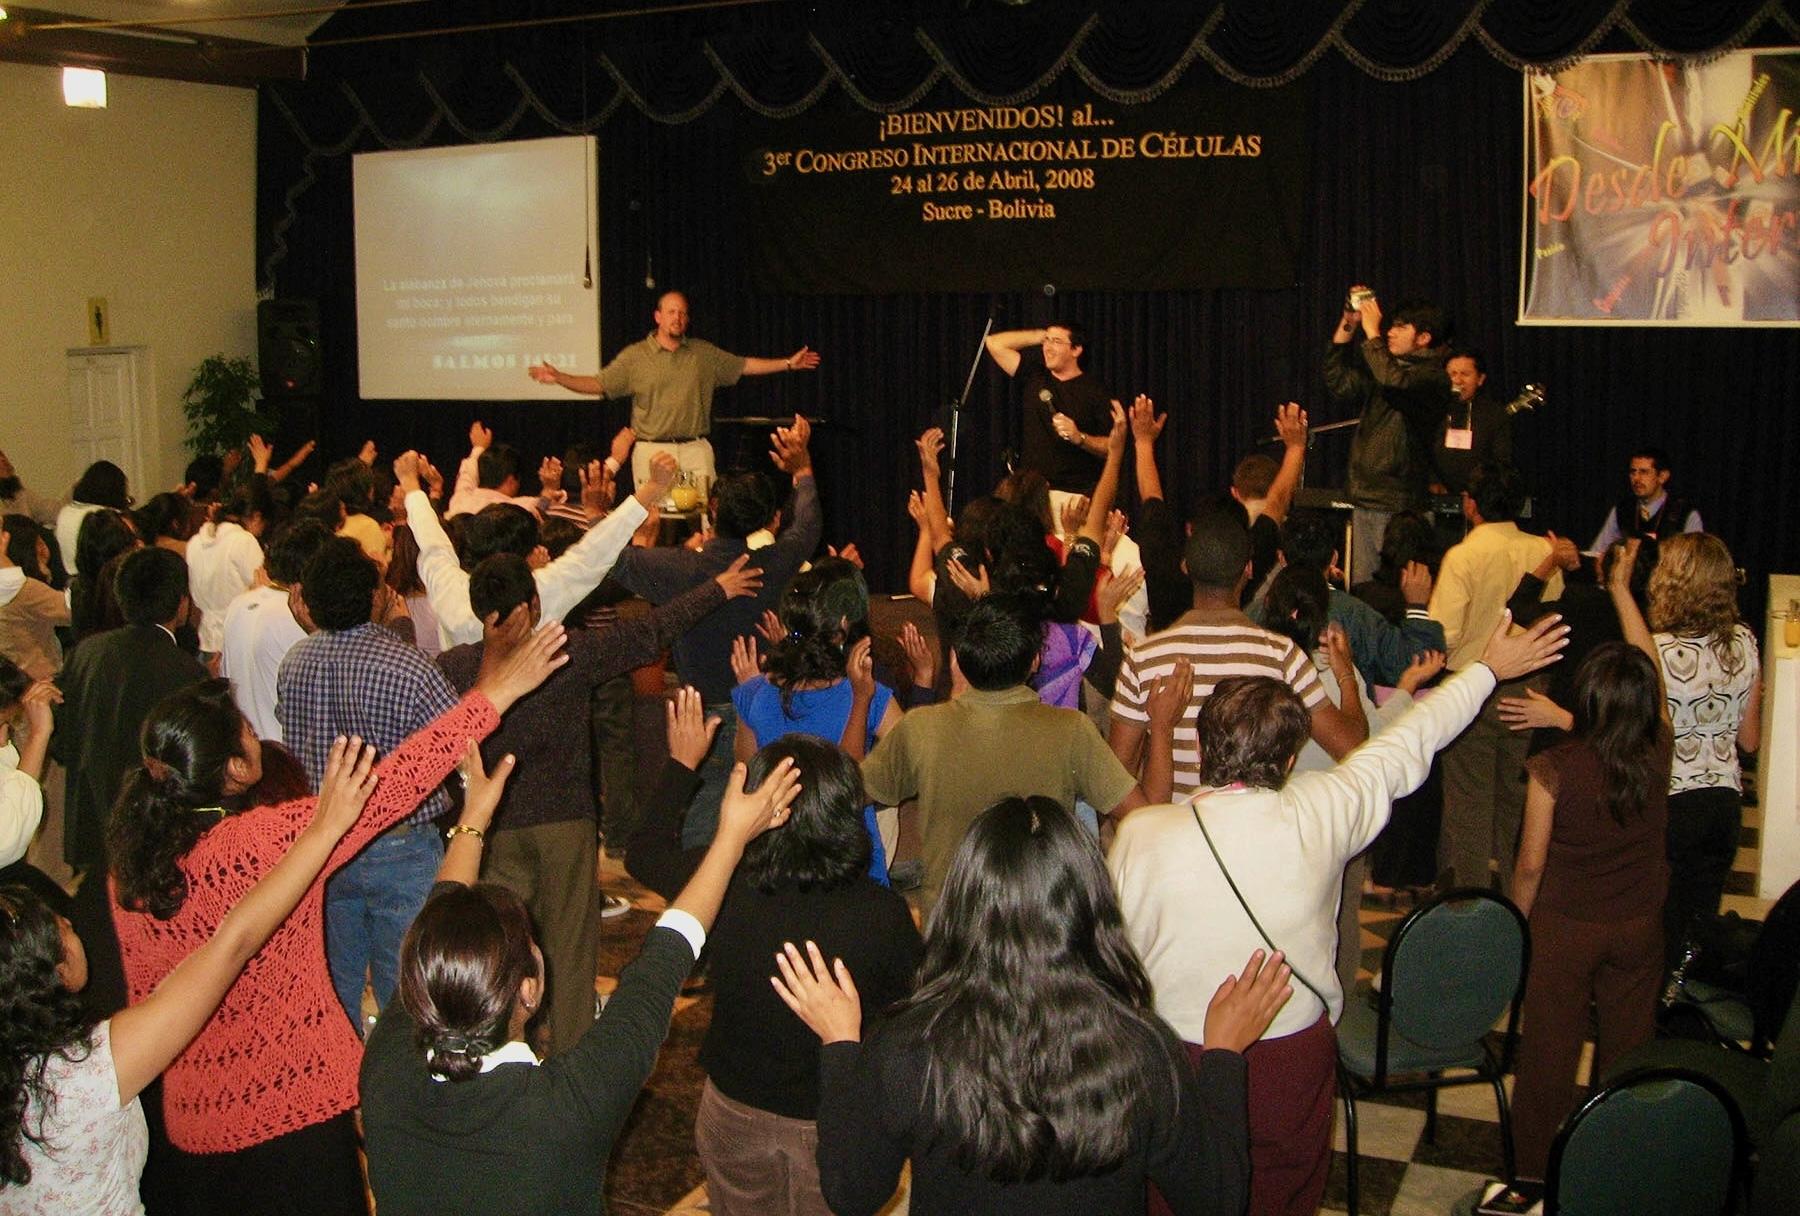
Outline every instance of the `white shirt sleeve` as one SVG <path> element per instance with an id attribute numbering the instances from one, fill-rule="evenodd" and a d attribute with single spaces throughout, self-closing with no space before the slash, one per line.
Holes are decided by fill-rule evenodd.
<path id="1" fill-rule="evenodd" d="M 697 919 L 683 909 L 677 908 L 668 908 L 659 918 L 656 923 L 658 927 L 668 927 L 680 933 L 688 942 L 698 960 L 706 940 L 706 934 Z"/>
<path id="2" fill-rule="evenodd" d="M 603 580 L 648 514 L 634 495 L 593 526 L 559 558 L 534 573 L 539 594 L 542 620 L 550 621 L 560 620 L 572 610 Z M 465 575 L 463 598 L 464 612 L 468 611 Z"/>
<path id="3" fill-rule="evenodd" d="M 1282 793 L 1331 824 L 1333 834 L 1348 828 L 1348 837 L 1335 843 L 1338 864 L 1366 848 L 1388 822 L 1393 800 L 1417 789 L 1427 777 L 1434 756 L 1472 723 L 1497 684 L 1493 672 L 1485 664 L 1477 661 L 1439 686 L 1431 694 L 1367 741 L 1334 769 L 1295 776 Z"/>
<path id="4" fill-rule="evenodd" d="M 24 857 L 38 829 L 43 813 L 42 792 L 37 782 L 17 768 L 19 758 L 15 746 L 9 741 L 0 751 L 0 867 L 11 865 Z"/>
<path id="5" fill-rule="evenodd" d="M 482 634 L 481 625 L 470 607 L 468 574 L 462 570 L 455 552 L 426 494 L 420 489 L 405 495 L 407 521 L 419 548 L 418 571 L 437 621 L 441 643 L 446 648 L 458 644 L 480 641 Z"/>

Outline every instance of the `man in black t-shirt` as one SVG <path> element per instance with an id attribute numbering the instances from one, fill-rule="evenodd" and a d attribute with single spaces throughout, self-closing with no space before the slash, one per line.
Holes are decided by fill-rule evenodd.
<path id="1" fill-rule="evenodd" d="M 1002 370 L 1022 383 L 1021 467 L 1043 473 L 1053 491 L 1076 494 L 1090 493 L 1103 468 L 1111 417 L 1111 397 L 1108 391 L 1080 367 L 1086 337 L 1080 325 L 1056 321 L 1043 329 L 997 332 L 986 339 L 986 350 Z"/>

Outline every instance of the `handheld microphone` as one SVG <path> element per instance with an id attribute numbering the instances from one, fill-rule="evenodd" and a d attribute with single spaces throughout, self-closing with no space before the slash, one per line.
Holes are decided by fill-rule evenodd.
<path id="1" fill-rule="evenodd" d="M 1038 397 L 1040 401 L 1048 405 L 1053 404 L 1054 398 L 1050 389 L 1046 387 L 1039 389 Z"/>

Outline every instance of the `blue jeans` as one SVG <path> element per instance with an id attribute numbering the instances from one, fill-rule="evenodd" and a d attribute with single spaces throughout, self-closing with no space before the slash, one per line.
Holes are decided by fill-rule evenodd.
<path id="1" fill-rule="evenodd" d="M 705 715 L 720 717 L 721 723 L 711 748 L 698 770 L 701 785 L 689 805 L 682 829 L 681 844 L 684 849 L 707 847 L 712 842 L 718 824 L 720 808 L 734 765 L 735 740 L 738 720 L 734 705 L 728 701 L 704 706 Z"/>
<path id="2" fill-rule="evenodd" d="M 326 953 L 333 986 L 351 1022 L 362 1032 L 361 1006 L 366 973 L 371 980 L 378 1007 L 384 1009 L 397 984 L 398 958 L 401 941 L 428 896 L 443 855 L 442 838 L 434 824 L 401 825 L 380 836 L 327 881 L 325 899 Z"/>

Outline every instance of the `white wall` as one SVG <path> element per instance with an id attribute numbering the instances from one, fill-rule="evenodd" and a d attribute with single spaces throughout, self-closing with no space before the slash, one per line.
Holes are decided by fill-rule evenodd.
<path id="1" fill-rule="evenodd" d="M 106 110 L 70 110 L 62 101 L 60 69 L 0 62 L 0 323 L 0 444 L 28 484 L 45 493 L 64 494 L 80 470 L 66 438 L 66 349 L 88 345 L 85 302 L 94 295 L 108 299 L 111 344 L 148 346 L 154 370 L 153 416 L 146 418 L 146 468 L 154 471 L 156 485 L 132 488 L 139 501 L 175 482 L 186 462 L 180 397 L 200 359 L 214 353 L 255 356 L 254 308 L 256 96 L 248 90 L 109 74 Z"/>

